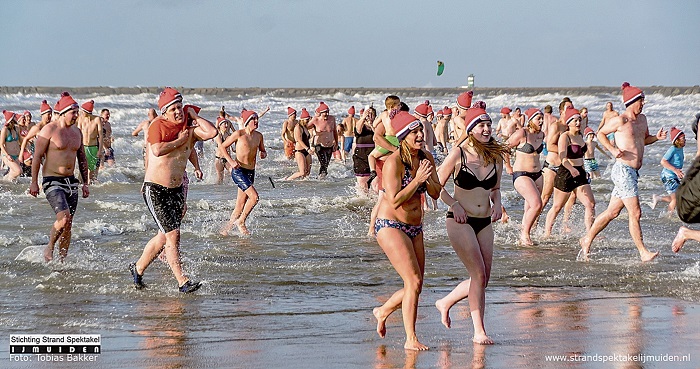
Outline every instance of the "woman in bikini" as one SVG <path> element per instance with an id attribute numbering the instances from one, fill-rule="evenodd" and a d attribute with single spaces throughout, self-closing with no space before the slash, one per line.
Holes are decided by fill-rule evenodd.
<path id="1" fill-rule="evenodd" d="M 224 153 L 223 150 L 229 151 L 229 149 L 222 146 L 223 142 L 232 134 L 232 129 L 233 125 L 231 121 L 220 115 L 217 119 L 218 135 L 213 139 L 217 145 L 215 155 L 215 170 L 217 174 L 217 179 L 216 184 L 219 185 L 223 184 L 224 174 L 225 170 L 231 170 L 231 166 L 228 162 Z"/>
<path id="2" fill-rule="evenodd" d="M 513 184 L 515 188 L 525 201 L 520 239 L 520 243 L 524 245 L 533 245 L 530 236 L 533 227 L 543 207 L 541 193 L 543 185 L 542 170 L 540 163 L 540 155 L 544 147 L 543 143 L 544 137 L 542 130 L 544 116 L 541 110 L 534 108 L 525 111 L 526 126 L 512 134 L 507 142 L 509 148 L 516 148 L 515 162 L 513 170 Z"/>
<path id="3" fill-rule="evenodd" d="M 403 281 L 403 288 L 397 291 L 381 306 L 374 309 L 373 313 L 377 320 L 377 333 L 383 338 L 386 333 L 385 321 L 392 312 L 401 307 L 406 338 L 404 348 L 411 350 L 428 350 L 427 346 L 418 341 L 415 330 L 419 295 L 423 284 L 425 258 L 422 225 L 423 212 L 420 194 L 426 193 L 433 198 L 437 198 L 441 190 L 432 155 L 423 149 L 423 128 L 420 121 L 407 112 L 400 112 L 390 120 L 399 143 L 399 149 L 387 157 L 383 168 L 382 181 L 385 193 L 379 205 L 375 227 L 376 238 L 380 246 Z"/>
<path id="4" fill-rule="evenodd" d="M 484 325 L 485 292 L 490 276 L 493 251 L 494 232 L 491 224 L 502 216 L 500 184 L 504 158 L 508 152 L 508 148 L 498 143 L 492 136 L 492 121 L 484 109 L 472 108 L 467 111 L 465 118 L 465 134 L 450 152 L 441 166 L 439 172 L 440 184 L 444 186 L 451 176 L 454 180 L 454 191 L 451 196 L 444 188 L 440 195 L 441 200 L 449 205 L 446 222 L 447 233 L 451 243 L 458 256 L 466 268 L 470 278 L 462 282 L 446 296 L 434 303 L 441 314 L 441 321 L 449 329 L 451 325 L 449 310 L 454 304 L 468 297 L 474 329 L 473 342 L 479 344 L 493 344 L 492 340 L 487 336 Z"/>
<path id="5" fill-rule="evenodd" d="M 312 160 L 310 150 L 311 150 L 310 141 L 311 134 L 306 126 L 310 119 L 310 115 L 304 107 L 301 113 L 299 122 L 294 126 L 294 149 L 293 151 L 296 162 L 298 166 L 298 171 L 287 178 L 287 180 L 302 178 L 302 179 L 308 177 L 310 173 Z"/>
<path id="6" fill-rule="evenodd" d="M 6 181 L 12 181 L 21 175 L 22 171 L 19 160 L 20 150 L 20 137 L 19 130 L 17 126 L 17 120 L 16 115 L 12 112 L 4 110 L 5 123 L 0 132 L 0 154 L 2 157 L 2 161 L 9 169 L 8 173 L 2 178 Z"/>
<path id="7" fill-rule="evenodd" d="M 576 197 L 585 207 L 584 223 L 587 231 L 591 228 L 595 214 L 595 201 L 584 166 L 584 156 L 587 150 L 587 146 L 582 136 L 581 125 L 581 117 L 579 111 L 574 108 L 567 108 L 564 121 L 567 126 L 567 131 L 561 134 L 557 145 L 561 163 L 554 181 L 554 198 L 552 207 L 547 214 L 546 219 L 544 237 L 549 237 L 557 216 L 568 200 L 572 192 L 575 192 Z"/>

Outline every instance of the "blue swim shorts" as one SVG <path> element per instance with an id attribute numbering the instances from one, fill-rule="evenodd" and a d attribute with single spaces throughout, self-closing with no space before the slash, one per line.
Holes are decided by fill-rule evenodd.
<path id="1" fill-rule="evenodd" d="M 231 171 L 231 175 L 232 179 L 241 190 L 245 191 L 254 184 L 255 170 L 248 169 L 240 167 Z"/>
<path id="2" fill-rule="evenodd" d="M 664 175 L 662 174 L 661 178 L 662 184 L 663 182 L 664 187 L 668 194 L 672 194 L 676 192 L 680 184 L 680 181 L 678 177 L 674 175 Z"/>

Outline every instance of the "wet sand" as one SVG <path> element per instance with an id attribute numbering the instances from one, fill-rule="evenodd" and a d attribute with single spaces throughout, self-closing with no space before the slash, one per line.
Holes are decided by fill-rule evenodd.
<path id="1" fill-rule="evenodd" d="M 59 367 L 157 368 L 229 367 L 234 368 L 560 368 L 564 367 L 585 368 L 611 367 L 630 368 L 700 368 L 699 304 L 674 299 L 614 293 L 577 288 L 530 288 L 492 288 L 487 293 L 487 330 L 496 343 L 492 346 L 473 345 L 471 341 L 471 322 L 465 301 L 452 309 L 452 330 L 445 329 L 433 304 L 436 299 L 447 293 L 447 289 L 427 289 L 421 297 L 417 327 L 419 338 L 431 348 L 428 352 L 408 352 L 403 349 L 403 330 L 400 312 L 394 313 L 387 322 L 387 337 L 381 340 L 375 332 L 376 321 L 372 317 L 372 308 L 383 296 L 353 308 L 352 301 L 330 302 L 333 306 L 347 304 L 348 308 L 338 311 L 324 310 L 322 296 L 302 302 L 285 301 L 283 296 L 268 304 L 290 304 L 281 313 L 259 313 L 259 302 L 252 303 L 225 296 L 213 297 L 152 298 L 147 296 L 134 302 L 133 327 L 101 331 L 103 352 L 95 363 L 82 364 L 74 363 L 50 364 Z M 215 326 L 207 327 L 210 316 L 219 319 L 228 314 L 236 330 L 224 331 Z M 556 362 L 547 356 L 565 356 L 568 362 Z M 13 363 L 13 367 L 30 367 L 30 364 Z M 690 361 L 668 362 L 675 357 L 680 360 L 690 357 Z M 4 345 L 5 359 L 9 356 Z"/>

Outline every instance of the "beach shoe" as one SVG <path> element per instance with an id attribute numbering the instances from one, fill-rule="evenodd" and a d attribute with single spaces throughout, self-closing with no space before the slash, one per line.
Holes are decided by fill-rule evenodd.
<path id="1" fill-rule="evenodd" d="M 183 293 L 189 293 L 193 292 L 197 290 L 201 287 L 201 282 L 194 282 L 191 280 L 186 281 L 183 285 L 179 287 L 179 291 Z"/>
<path id="2" fill-rule="evenodd" d="M 133 279 L 134 284 L 136 289 L 142 289 L 146 287 L 144 283 L 142 281 L 143 275 L 138 275 L 136 267 L 136 263 L 131 263 L 129 266 L 129 271 L 131 272 Z"/>
<path id="3" fill-rule="evenodd" d="M 371 185 L 372 181 L 377 177 L 377 172 L 373 170 L 374 171 L 371 171 L 369 176 L 368 183 L 367 181 L 368 186 Z"/>

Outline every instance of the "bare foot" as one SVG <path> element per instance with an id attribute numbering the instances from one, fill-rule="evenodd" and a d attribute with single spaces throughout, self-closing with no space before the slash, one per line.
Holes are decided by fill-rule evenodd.
<path id="1" fill-rule="evenodd" d="M 52 261 L 53 257 L 53 247 L 51 247 L 47 245 L 45 249 L 44 250 L 44 258 L 46 263 Z"/>
<path id="2" fill-rule="evenodd" d="M 474 336 L 472 340 L 472 341 L 477 344 L 484 345 L 493 345 L 494 341 L 489 337 L 485 334 L 479 334 Z"/>
<path id="3" fill-rule="evenodd" d="M 522 234 L 519 240 L 520 245 L 527 246 L 533 246 L 534 244 L 530 238 L 528 237 L 530 236 L 524 236 Z"/>
<path id="4" fill-rule="evenodd" d="M 653 252 L 647 251 L 641 254 L 641 258 L 642 262 L 647 262 L 652 260 L 658 256 L 659 252 Z"/>
<path id="5" fill-rule="evenodd" d="M 384 338 L 386 334 L 386 328 L 385 323 L 387 316 L 381 316 L 380 313 L 380 308 L 378 307 L 373 309 L 373 314 L 377 320 L 377 330 L 376 328 L 378 335 L 382 338 Z"/>
<path id="6" fill-rule="evenodd" d="M 223 226 L 222 226 L 219 232 L 221 236 L 228 236 L 231 229 L 233 225 L 229 222 L 228 222 Z"/>
<path id="7" fill-rule="evenodd" d="M 435 306 L 439 311 L 441 315 L 441 321 L 443 325 L 447 328 L 451 328 L 451 320 L 449 315 L 449 311 L 450 307 L 446 305 L 443 301 L 443 299 L 442 299 L 435 301 Z"/>
<path id="8" fill-rule="evenodd" d="M 651 209 L 655 209 L 655 207 L 657 204 L 659 200 L 658 196 L 655 194 L 653 195 L 652 196 Z"/>
<path id="9" fill-rule="evenodd" d="M 406 350 L 423 351 L 429 350 L 429 347 L 421 343 L 416 339 L 418 338 L 414 338 L 412 339 L 407 339 L 405 344 L 404 347 Z"/>
<path id="10" fill-rule="evenodd" d="M 681 226 L 678 231 L 677 234 L 672 243 L 672 251 L 675 253 L 679 252 L 680 250 L 683 246 L 686 240 L 685 233 L 688 229 L 687 227 Z"/>
<path id="11" fill-rule="evenodd" d="M 572 232 L 572 231 L 571 227 L 567 224 L 565 224 L 563 228 L 563 232 L 564 234 L 568 234 Z"/>
<path id="12" fill-rule="evenodd" d="M 585 236 L 578 240 L 581 247 L 582 251 L 583 254 L 587 256 L 590 252 L 590 243 L 591 243 L 588 237 L 589 236 Z"/>
<path id="13" fill-rule="evenodd" d="M 251 233 L 247 228 L 244 222 L 239 220 L 234 223 L 237 227 L 240 233 L 244 235 L 250 235 Z"/>

